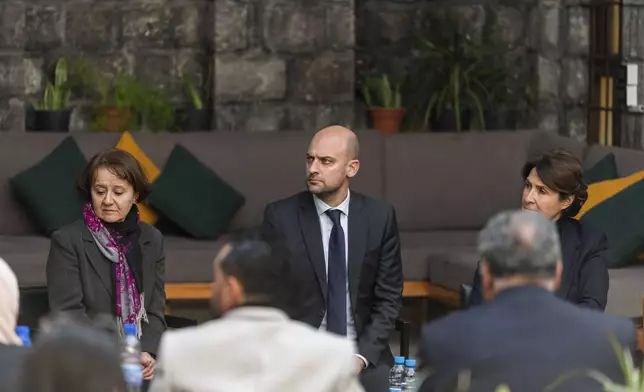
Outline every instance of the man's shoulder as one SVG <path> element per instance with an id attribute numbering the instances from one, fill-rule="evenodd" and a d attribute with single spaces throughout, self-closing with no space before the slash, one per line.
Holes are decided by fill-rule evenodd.
<path id="1" fill-rule="evenodd" d="M 306 197 L 312 198 L 311 194 L 307 191 L 303 191 L 284 198 L 276 200 L 267 204 L 266 209 L 276 209 L 281 210 L 287 208 L 292 208 L 300 205 L 304 202 Z"/>
<path id="2" fill-rule="evenodd" d="M 362 202 L 365 207 L 372 211 L 378 211 L 387 212 L 393 209 L 393 206 L 389 203 L 383 200 L 372 197 L 355 191 L 351 191 L 351 197 L 359 198 Z"/>

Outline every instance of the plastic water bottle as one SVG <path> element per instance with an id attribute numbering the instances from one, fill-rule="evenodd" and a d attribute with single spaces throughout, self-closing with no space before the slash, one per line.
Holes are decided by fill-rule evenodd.
<path id="1" fill-rule="evenodd" d="M 402 390 L 404 379 L 405 374 L 405 370 L 404 366 L 405 358 L 401 356 L 396 356 L 394 359 L 396 364 L 391 368 L 389 376 L 389 388 L 392 388 Z"/>
<path id="2" fill-rule="evenodd" d="M 415 390 L 416 386 L 416 359 L 407 359 L 405 362 L 405 372 L 403 386 L 402 390 L 406 392 L 410 392 Z"/>
<path id="3" fill-rule="evenodd" d="M 140 343 L 136 335 L 136 325 L 132 324 L 124 324 L 124 337 L 122 343 L 122 354 L 121 363 L 122 369 L 126 383 L 128 392 L 137 392 L 141 391 L 142 383 L 142 366 L 140 360 L 141 353 L 140 348 Z"/>
<path id="4" fill-rule="evenodd" d="M 30 327 L 25 325 L 18 325 L 16 328 L 16 333 L 22 342 L 22 345 L 26 347 L 31 346 L 31 344 Z"/>

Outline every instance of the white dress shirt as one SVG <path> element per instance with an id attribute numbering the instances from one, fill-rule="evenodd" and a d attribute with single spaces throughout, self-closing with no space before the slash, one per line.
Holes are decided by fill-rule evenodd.
<path id="1" fill-rule="evenodd" d="M 334 208 L 328 205 L 316 196 L 313 195 L 315 205 L 319 219 L 323 245 L 326 270 L 328 275 L 328 266 L 329 244 L 330 237 L 333 227 L 333 222 L 325 211 L 333 209 L 341 211 L 340 222 L 344 233 L 345 249 L 345 266 L 348 266 L 348 251 L 349 247 L 348 234 L 348 222 L 350 195 L 350 191 L 348 191 L 347 196 L 344 201 Z M 347 338 L 355 340 L 357 336 L 355 329 L 354 320 L 350 299 L 348 268 L 347 269 L 346 293 L 347 317 Z M 326 312 L 319 329 L 326 330 Z M 362 355 L 357 355 L 365 362 L 365 366 L 368 366 L 368 361 Z"/>

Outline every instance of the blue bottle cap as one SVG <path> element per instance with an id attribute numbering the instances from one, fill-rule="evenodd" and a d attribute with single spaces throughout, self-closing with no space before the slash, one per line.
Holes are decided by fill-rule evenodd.
<path id="1" fill-rule="evenodd" d="M 415 367 L 416 365 L 416 360 L 414 359 L 408 359 L 405 361 L 405 365 L 408 367 Z"/>
<path id="2" fill-rule="evenodd" d="M 25 325 L 18 325 L 16 328 L 16 334 L 19 336 L 29 336 L 30 332 L 30 327 Z"/>
<path id="3" fill-rule="evenodd" d="M 405 362 L 405 357 L 401 356 L 396 356 L 395 359 L 395 364 L 404 364 Z"/>
<path id="4" fill-rule="evenodd" d="M 125 335 L 136 335 L 136 325 L 134 324 L 124 324 L 123 329 Z"/>
<path id="5" fill-rule="evenodd" d="M 401 392 L 403 391 L 399 388 L 389 388 L 389 392 Z"/>

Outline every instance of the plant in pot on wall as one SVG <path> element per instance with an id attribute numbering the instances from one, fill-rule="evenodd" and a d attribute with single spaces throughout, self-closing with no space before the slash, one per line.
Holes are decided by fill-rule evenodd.
<path id="1" fill-rule="evenodd" d="M 119 72 L 112 78 L 108 75 L 101 75 L 94 85 L 101 98 L 100 103 L 95 108 L 92 124 L 92 130 L 104 130 L 110 132 L 136 131 L 143 129 L 157 132 L 171 129 L 174 125 L 174 109 L 167 95 L 160 89 L 150 87 L 143 84 L 133 76 Z"/>
<path id="2" fill-rule="evenodd" d="M 210 109 L 209 88 L 209 82 L 206 82 L 202 88 L 198 88 L 190 75 L 183 75 L 183 81 L 184 85 L 190 99 L 190 105 L 186 108 L 182 114 L 183 120 L 182 129 L 189 131 L 200 131 L 209 130 L 211 126 L 212 110 Z"/>
<path id="3" fill-rule="evenodd" d="M 69 103 L 71 92 L 68 81 L 68 63 L 66 58 L 60 58 L 56 64 L 54 72 L 54 82 L 48 81 L 45 88 L 42 99 L 34 104 L 33 117 L 27 120 L 27 129 L 31 131 L 36 131 L 67 132 L 69 129 L 71 110 Z"/>
<path id="4" fill-rule="evenodd" d="M 402 120 L 405 114 L 406 109 L 402 107 L 401 91 L 401 83 L 391 83 L 388 75 L 383 74 L 381 75 L 366 75 L 360 83 L 360 89 L 365 102 L 368 108 L 372 122 L 373 127 L 385 134 L 396 133 L 400 131 Z"/>
<path id="5" fill-rule="evenodd" d="M 481 71 L 486 65 L 483 61 L 483 52 L 480 46 L 472 40 L 469 35 L 461 32 L 458 22 L 447 15 L 444 19 L 435 19 L 429 24 L 433 27 L 428 34 L 419 38 L 419 48 L 413 64 L 412 76 L 415 81 L 410 96 L 415 105 L 412 109 L 415 126 L 420 126 L 425 130 L 429 128 L 434 131 L 459 131 L 468 129 L 472 115 L 476 116 L 479 124 L 485 125 L 484 112 L 485 97 L 488 93 L 481 77 Z M 430 34 L 438 35 L 430 38 Z"/>

